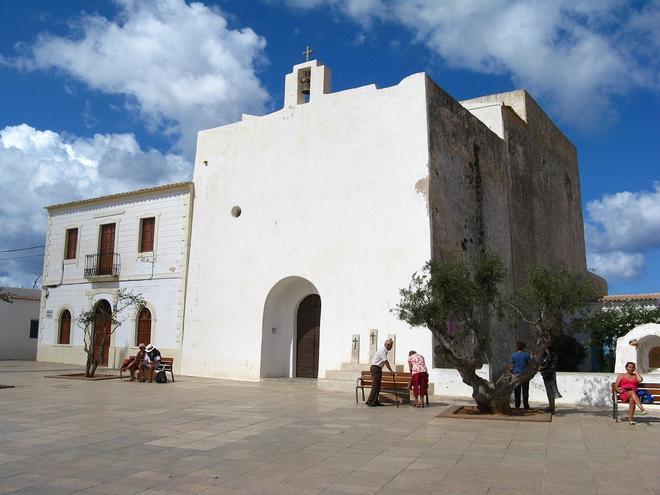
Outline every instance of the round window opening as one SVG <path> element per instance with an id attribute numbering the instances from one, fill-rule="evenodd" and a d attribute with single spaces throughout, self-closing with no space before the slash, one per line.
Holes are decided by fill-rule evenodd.
<path id="1" fill-rule="evenodd" d="M 234 206 L 231 211 L 231 215 L 236 218 L 240 216 L 242 212 L 241 208 L 238 206 Z"/>

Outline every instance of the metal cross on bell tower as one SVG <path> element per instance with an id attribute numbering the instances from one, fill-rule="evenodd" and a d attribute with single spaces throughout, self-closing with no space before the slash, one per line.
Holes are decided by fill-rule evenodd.
<path id="1" fill-rule="evenodd" d="M 315 52 L 314 51 L 310 46 L 306 46 L 306 50 L 301 53 L 305 56 L 306 62 L 309 62 L 310 58 L 310 55 Z"/>

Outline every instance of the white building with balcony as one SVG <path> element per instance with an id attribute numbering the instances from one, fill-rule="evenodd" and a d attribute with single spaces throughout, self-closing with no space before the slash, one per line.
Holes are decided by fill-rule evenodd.
<path id="1" fill-rule="evenodd" d="M 83 311 L 93 310 L 97 316 L 94 326 L 95 336 L 109 331 L 108 315 L 115 301 L 119 289 L 127 289 L 142 296 L 147 302 L 146 308 L 127 317 L 98 352 L 103 352 L 102 364 L 117 368 L 125 356 L 135 353 L 140 342 L 154 344 L 164 356 L 173 357 L 176 369 L 180 362 L 180 352 L 183 335 L 183 320 L 193 201 L 193 186 L 190 181 L 50 206 L 46 208 L 49 216 L 46 240 L 37 360 L 73 364 L 85 364 L 86 356 L 83 347 L 83 330 L 76 322 Z"/>

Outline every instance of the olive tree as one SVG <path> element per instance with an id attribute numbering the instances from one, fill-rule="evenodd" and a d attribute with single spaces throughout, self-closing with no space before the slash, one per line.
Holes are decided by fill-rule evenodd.
<path id="1" fill-rule="evenodd" d="M 129 318 L 131 314 L 138 313 L 147 305 L 141 294 L 135 294 L 129 290 L 125 289 L 120 289 L 117 293 L 110 313 L 105 317 L 109 319 L 110 331 L 99 334 L 96 330 L 96 312 L 93 308 L 87 311 L 82 312 L 76 319 L 77 324 L 83 331 L 83 349 L 87 355 L 85 373 L 85 377 L 94 377 L 97 368 L 102 360 L 103 354 L 102 349 L 121 324 Z M 100 351 L 95 356 L 94 351 L 97 346 Z M 102 339 L 97 342 L 98 338 Z"/>
<path id="2" fill-rule="evenodd" d="M 574 312 L 594 296 L 594 288 L 585 275 L 571 273 L 566 268 L 554 269 L 540 266 L 529 268 L 523 288 L 511 294 L 501 294 L 506 272 L 502 259 L 495 253 L 483 249 L 470 260 L 451 258 L 428 261 L 420 272 L 414 274 L 409 287 L 400 291 L 401 299 L 393 311 L 402 320 L 414 327 L 425 327 L 431 331 L 438 344 L 435 349 L 436 356 L 458 370 L 464 383 L 472 387 L 472 395 L 479 410 L 484 413 L 497 412 L 510 414 L 510 395 L 515 387 L 532 378 L 536 372 L 540 359 L 554 335 L 559 334 L 564 324 L 564 316 Z M 507 317 L 512 321 L 530 325 L 537 339 L 531 350 L 532 364 L 523 374 L 513 375 L 507 367 L 493 382 L 476 374 L 484 363 L 489 340 L 494 338 L 495 320 Z"/>

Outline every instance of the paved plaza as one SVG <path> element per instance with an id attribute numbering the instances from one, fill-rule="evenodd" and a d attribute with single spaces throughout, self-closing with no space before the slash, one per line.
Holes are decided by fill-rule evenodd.
<path id="1" fill-rule="evenodd" d="M 273 383 L 258 384 L 176 376 L 176 383 L 157 384 L 121 382 L 117 380 L 90 382 L 44 378 L 78 368 L 59 364 L 4 361 L 0 363 L 0 385 L 12 385 L 16 388 L 0 389 L 0 494 L 145 494 L 397 494 L 404 493 L 425 494 L 660 494 L 660 421 L 657 409 L 635 426 L 612 421 L 607 410 L 585 409 L 564 405 L 551 423 L 436 418 L 450 402 L 437 397 L 431 408 L 392 407 L 370 408 L 355 404 L 352 394 L 326 393 L 309 384 Z"/>

